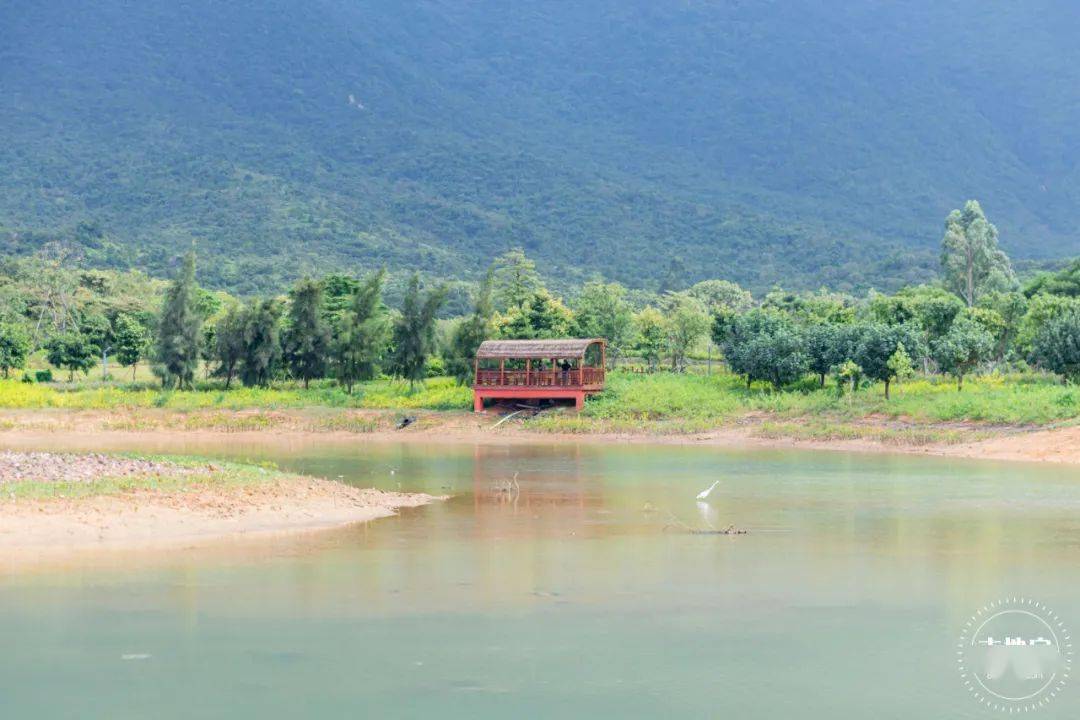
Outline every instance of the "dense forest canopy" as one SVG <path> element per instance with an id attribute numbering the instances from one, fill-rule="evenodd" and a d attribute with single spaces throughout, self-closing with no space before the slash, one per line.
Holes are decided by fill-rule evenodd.
<path id="1" fill-rule="evenodd" d="M 1019 264 L 1075 254 L 1080 247 L 1075 208 L 1080 207 L 1080 7 L 1066 0 L 850 3 L 603 0 L 589 3 L 476 1 L 322 0 L 55 2 L 0 5 L 0 250 L 22 256 L 59 237 L 82 245 L 88 264 L 172 274 L 179 252 L 198 239 L 203 284 L 245 294 L 275 290 L 306 273 L 421 270 L 428 276 L 478 280 L 491 259 L 513 247 L 523 247 L 556 286 L 580 285 L 595 273 L 631 286 L 670 291 L 719 276 L 760 292 L 777 283 L 789 288 L 890 289 L 933 278 L 945 214 L 971 197 L 978 197 L 1000 230 L 1000 244 Z"/>

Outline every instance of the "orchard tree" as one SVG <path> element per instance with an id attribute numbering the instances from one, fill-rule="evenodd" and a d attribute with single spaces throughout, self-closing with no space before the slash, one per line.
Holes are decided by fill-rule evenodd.
<path id="1" fill-rule="evenodd" d="M 356 382 L 375 377 L 387 352 L 391 334 L 391 326 L 388 311 L 382 299 L 382 291 L 386 275 L 385 268 L 368 276 L 354 293 L 349 309 L 341 314 L 333 353 L 338 378 L 350 395 Z"/>
<path id="2" fill-rule="evenodd" d="M 994 351 L 994 336 L 990 335 L 986 328 L 969 317 L 963 316 L 956 321 L 947 333 L 930 344 L 931 354 L 941 370 L 956 378 L 956 390 L 963 390 L 963 377 L 981 364 L 986 362 Z"/>
<path id="3" fill-rule="evenodd" d="M 196 302 L 198 297 L 198 288 L 195 281 L 195 251 L 189 251 L 185 256 L 180 271 L 167 289 L 158 330 L 157 358 L 160 365 L 163 386 L 167 387 L 175 383 L 182 389 L 191 388 L 200 355 L 201 328 L 203 320 Z"/>
<path id="4" fill-rule="evenodd" d="M 702 304 L 693 297 L 685 293 L 669 293 L 663 297 L 663 308 L 672 370 L 678 372 L 685 371 L 687 353 L 693 346 L 709 329 L 709 319 Z"/>
<path id="5" fill-rule="evenodd" d="M 921 355 L 922 343 L 918 333 L 908 325 L 890 326 L 879 323 L 872 323 L 862 328 L 859 343 L 855 351 L 853 361 L 861 368 L 864 375 L 870 379 L 883 382 L 886 401 L 890 398 L 890 384 L 897 376 L 897 368 L 895 363 L 889 364 L 902 345 L 906 354 Z"/>
<path id="6" fill-rule="evenodd" d="M 988 221 L 979 203 L 970 199 L 961 210 L 953 210 L 947 218 L 942 245 L 941 262 L 942 274 L 946 287 L 960 296 L 969 307 L 974 306 L 982 294 L 994 290 L 1010 290 L 1016 286 L 1016 279 L 1007 255 L 998 247 L 998 232 L 995 226 Z"/>
<path id="7" fill-rule="evenodd" d="M 492 337 L 494 330 L 493 318 L 494 314 L 493 301 L 493 272 L 489 270 L 476 295 L 472 314 L 463 320 L 455 327 L 450 341 L 449 356 L 446 363 L 447 371 L 455 377 L 459 383 L 464 384 L 473 379 L 474 359 L 481 342 Z"/>
<path id="8" fill-rule="evenodd" d="M 428 292 L 426 297 L 421 294 L 419 276 L 414 272 L 409 280 L 400 315 L 395 318 L 392 332 L 393 348 L 390 360 L 390 369 L 397 375 L 408 380 L 411 388 L 426 377 L 427 357 L 435 351 L 435 326 L 436 316 L 447 296 L 447 287 L 443 284 Z"/>
<path id="9" fill-rule="evenodd" d="M 284 342 L 285 359 L 293 376 L 302 380 L 305 390 L 309 385 L 310 380 L 324 376 L 331 340 L 330 328 L 323 316 L 323 293 L 321 284 L 306 278 L 297 283 L 292 291 Z"/>
<path id="10" fill-rule="evenodd" d="M 819 386 L 824 388 L 826 377 L 835 366 L 847 359 L 846 349 L 840 341 L 841 326 L 824 323 L 808 326 L 803 333 L 803 339 L 808 368 L 812 372 L 819 377 Z"/>
<path id="11" fill-rule="evenodd" d="M 91 314 L 82 318 L 79 324 L 81 332 L 95 349 L 101 360 L 102 380 L 108 380 L 107 366 L 109 354 L 113 351 L 115 340 L 114 328 L 108 317 L 102 314 Z"/>
<path id="12" fill-rule="evenodd" d="M 633 317 L 630 307 L 625 298 L 627 290 L 621 284 L 593 281 L 585 284 L 577 301 L 574 316 L 574 332 L 579 338 L 602 338 L 606 341 L 607 357 L 612 368 L 624 351 L 632 335 Z"/>
<path id="13" fill-rule="evenodd" d="M 634 322 L 638 339 L 638 351 L 646 363 L 649 370 L 655 370 L 658 365 L 667 346 L 667 336 L 665 318 L 655 307 L 647 306 L 635 315 Z"/>
<path id="14" fill-rule="evenodd" d="M 0 328 L 0 369 L 3 373 L 4 378 L 8 378 L 11 369 L 21 369 L 25 366 L 30 351 L 31 343 L 29 334 L 21 324 L 9 323 L 1 323 Z"/>
<path id="15" fill-rule="evenodd" d="M 1034 364 L 1062 376 L 1067 380 L 1080 383 L 1080 309 L 1076 309 L 1054 318 L 1045 324 L 1034 338 L 1031 359 Z"/>
<path id="16" fill-rule="evenodd" d="M 45 346 L 48 362 L 55 367 L 69 370 L 69 382 L 73 382 L 75 371 L 87 373 L 95 364 L 95 353 L 96 349 L 84 335 L 76 330 L 70 330 L 52 337 Z"/>
<path id="17" fill-rule="evenodd" d="M 132 367 L 132 381 L 135 380 L 138 362 L 143 358 L 150 342 L 150 334 L 146 327 L 133 316 L 127 313 L 119 313 L 113 325 L 114 343 L 116 358 L 122 367 Z"/>

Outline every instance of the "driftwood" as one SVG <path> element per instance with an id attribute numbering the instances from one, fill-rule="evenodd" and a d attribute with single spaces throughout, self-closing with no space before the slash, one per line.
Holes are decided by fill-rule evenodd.
<path id="1" fill-rule="evenodd" d="M 703 529 L 691 527 L 669 511 L 669 522 L 663 527 L 663 531 L 667 532 L 674 528 L 684 533 L 694 535 L 742 535 L 749 534 L 747 530 L 740 529 L 732 525 L 722 529 Z"/>

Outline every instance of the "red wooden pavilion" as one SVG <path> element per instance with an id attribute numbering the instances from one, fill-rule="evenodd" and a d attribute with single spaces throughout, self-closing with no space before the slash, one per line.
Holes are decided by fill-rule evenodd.
<path id="1" fill-rule="evenodd" d="M 482 411 L 486 399 L 552 400 L 573 399 L 577 409 L 583 408 L 586 395 L 600 393 L 604 389 L 606 353 L 604 339 L 587 339 L 517 340 L 491 340 L 483 342 L 477 351 L 474 368 L 474 411 Z"/>

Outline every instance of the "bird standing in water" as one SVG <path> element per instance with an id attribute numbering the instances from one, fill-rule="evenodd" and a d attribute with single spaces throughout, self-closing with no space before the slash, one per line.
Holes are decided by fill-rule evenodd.
<path id="1" fill-rule="evenodd" d="M 714 491 L 719 485 L 719 481 L 715 481 L 709 488 L 701 492 L 697 495 L 697 499 L 702 501 L 707 500 Z"/>

